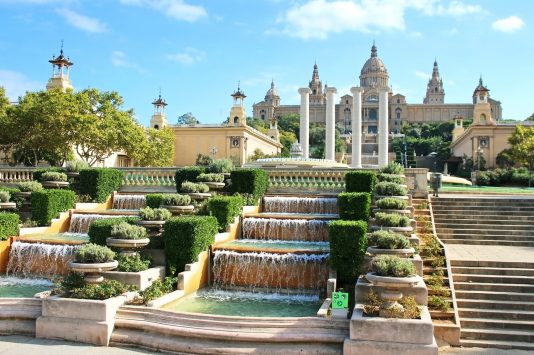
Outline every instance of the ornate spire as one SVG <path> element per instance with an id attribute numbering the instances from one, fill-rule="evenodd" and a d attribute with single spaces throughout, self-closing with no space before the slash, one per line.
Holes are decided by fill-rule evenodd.
<path id="1" fill-rule="evenodd" d="M 377 47 L 375 46 L 375 42 L 373 39 L 373 45 L 371 49 L 371 57 L 377 57 Z"/>

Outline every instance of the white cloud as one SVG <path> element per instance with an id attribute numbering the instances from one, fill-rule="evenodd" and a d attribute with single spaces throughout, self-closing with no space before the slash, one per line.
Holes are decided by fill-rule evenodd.
<path id="1" fill-rule="evenodd" d="M 147 6 L 164 13 L 168 16 L 178 20 L 190 22 L 194 22 L 206 17 L 208 15 L 206 10 L 203 6 L 195 5 L 191 5 L 182 0 L 119 0 L 122 4 L 126 5 L 143 6 Z"/>
<path id="2" fill-rule="evenodd" d="M 175 61 L 181 63 L 185 65 L 192 65 L 198 62 L 205 60 L 207 56 L 205 52 L 191 47 L 187 47 L 183 52 L 179 53 L 171 54 L 167 55 L 167 60 Z"/>
<path id="3" fill-rule="evenodd" d="M 30 79 L 23 74 L 19 72 L 7 70 L 0 70 L 0 86 L 3 86 L 6 90 L 6 94 L 8 98 L 12 101 L 16 101 L 19 96 L 23 96 L 27 91 L 34 91 L 39 90 L 44 88 L 44 84 Z"/>
<path id="4" fill-rule="evenodd" d="M 95 18 L 88 17 L 80 14 L 68 9 L 57 9 L 56 13 L 63 17 L 69 24 L 75 27 L 84 31 L 94 33 L 98 33 L 107 31 L 107 25 Z"/>
<path id="5" fill-rule="evenodd" d="M 117 50 L 112 52 L 111 57 L 111 62 L 113 66 L 120 68 L 124 68 L 133 69 L 140 73 L 145 73 L 145 71 L 137 64 L 129 61 L 126 54 L 119 50 Z"/>
<path id="6" fill-rule="evenodd" d="M 445 15 L 445 16 L 449 15 L 454 17 L 458 17 L 476 13 L 480 13 L 484 11 L 480 5 L 466 5 L 459 1 L 451 1 L 447 6 L 439 5 L 435 8 L 434 13 L 438 15 Z"/>
<path id="7" fill-rule="evenodd" d="M 497 20 L 492 23 L 492 28 L 497 31 L 508 33 L 512 33 L 517 31 L 524 27 L 525 23 L 522 19 L 516 16 L 509 16 L 509 17 Z"/>
<path id="8" fill-rule="evenodd" d="M 422 79 L 426 80 L 430 79 L 430 75 L 428 73 L 421 71 L 415 71 L 415 76 Z"/>

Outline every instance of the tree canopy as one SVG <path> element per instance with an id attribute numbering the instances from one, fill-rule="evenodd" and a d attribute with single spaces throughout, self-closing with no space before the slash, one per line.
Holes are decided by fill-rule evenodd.
<path id="1" fill-rule="evenodd" d="M 200 123 L 191 112 L 188 112 L 178 117 L 177 122 L 177 124 L 182 125 L 193 125 L 198 124 Z"/>
<path id="2" fill-rule="evenodd" d="M 512 160 L 516 163 L 529 168 L 531 171 L 534 167 L 534 127 L 526 127 L 521 125 L 517 125 L 514 133 L 510 136 L 508 140 L 511 146 L 509 153 Z"/>

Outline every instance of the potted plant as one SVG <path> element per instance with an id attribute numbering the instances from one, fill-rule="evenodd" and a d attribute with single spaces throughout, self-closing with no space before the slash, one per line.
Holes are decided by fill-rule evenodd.
<path id="1" fill-rule="evenodd" d="M 386 197 L 395 197 L 399 199 L 408 199 L 406 186 L 393 182 L 382 181 L 377 183 L 375 189 L 375 194 L 376 199 L 380 199 Z"/>
<path id="2" fill-rule="evenodd" d="M 39 191 L 43 190 L 43 187 L 41 183 L 37 181 L 27 181 L 25 182 L 20 182 L 17 186 L 17 188 L 21 191 L 17 193 L 16 193 L 14 197 L 30 198 L 32 192 Z"/>
<path id="3" fill-rule="evenodd" d="M 404 167 L 400 164 L 396 162 L 391 162 L 393 163 L 390 163 L 386 166 L 380 169 L 380 173 L 387 174 L 392 174 L 399 175 L 403 177 L 404 177 Z"/>
<path id="4" fill-rule="evenodd" d="M 378 212 L 393 213 L 404 214 L 408 215 L 412 213 L 411 209 L 408 206 L 408 200 L 401 199 L 394 197 L 386 197 L 376 201 L 376 206 L 377 208 L 372 211 L 374 212 Z"/>
<path id="5" fill-rule="evenodd" d="M 402 232 L 406 233 L 414 231 L 411 225 L 412 221 L 408 216 L 395 213 L 376 212 L 373 219 L 371 220 L 373 224 L 370 229 L 377 230 L 383 229 L 388 230 L 395 232 Z"/>
<path id="6" fill-rule="evenodd" d="M 66 174 L 69 177 L 76 178 L 78 177 L 81 170 L 89 168 L 89 164 L 86 162 L 82 160 L 75 160 L 71 161 L 68 161 L 65 166 Z"/>
<path id="7" fill-rule="evenodd" d="M 187 193 L 190 197 L 196 200 L 202 200 L 211 197 L 211 194 L 207 191 L 209 191 L 209 187 L 206 184 L 202 183 L 195 183 L 187 181 L 184 181 L 181 186 L 181 187 L 180 191 L 183 193 Z"/>
<path id="8" fill-rule="evenodd" d="M 0 210 L 15 209 L 16 209 L 16 204 L 13 202 L 9 202 L 11 197 L 9 192 L 7 191 L 1 191 L 0 189 Z"/>
<path id="9" fill-rule="evenodd" d="M 191 203 L 191 199 L 189 195 L 173 194 L 164 194 L 162 198 L 160 207 L 169 210 L 171 213 L 176 214 L 190 213 L 194 211 L 194 207 Z"/>
<path id="10" fill-rule="evenodd" d="M 221 173 L 201 173 L 197 178 L 197 182 L 200 182 L 206 184 L 209 188 L 211 190 L 220 190 L 224 188 L 225 186 L 224 180 L 225 178 L 223 174 Z"/>
<path id="11" fill-rule="evenodd" d="M 117 261 L 113 260 L 115 253 L 107 247 L 91 243 L 88 243 L 76 250 L 73 261 L 69 262 L 69 268 L 73 271 L 81 273 L 85 273 L 85 280 L 89 283 L 99 283 L 103 281 L 103 278 L 100 274 L 101 272 L 115 269 L 118 265 Z"/>
<path id="12" fill-rule="evenodd" d="M 369 248 L 368 246 L 367 251 L 371 255 L 386 254 L 391 254 L 400 255 L 406 257 L 415 253 L 415 249 L 410 246 L 410 242 L 404 235 L 384 230 L 380 230 L 368 234 L 367 236 Z"/>
<path id="13" fill-rule="evenodd" d="M 172 217 L 172 213 L 168 209 L 162 208 L 153 208 L 147 207 L 139 210 L 139 215 L 141 219 L 136 223 L 139 225 L 149 230 L 158 232 L 157 235 L 159 235 L 163 226 L 168 219 Z"/>
<path id="14" fill-rule="evenodd" d="M 41 178 L 42 180 L 42 186 L 50 188 L 57 188 L 68 187 L 70 183 L 66 180 L 68 179 L 66 174 L 65 173 L 50 171 L 48 171 L 43 173 Z"/>
<path id="15" fill-rule="evenodd" d="M 379 182 L 393 182 L 399 184 L 404 184 L 405 180 L 403 179 L 405 179 L 402 175 L 385 173 L 379 173 L 377 177 Z"/>
<path id="16" fill-rule="evenodd" d="M 147 237 L 147 233 L 146 229 L 140 226 L 132 225 L 126 222 L 122 222 L 112 226 L 111 231 L 111 237 L 106 240 L 108 246 L 119 248 L 121 251 L 121 255 L 126 256 L 132 256 L 137 255 L 137 250 L 147 245 L 151 241 Z"/>
<path id="17" fill-rule="evenodd" d="M 207 171 L 210 173 L 221 173 L 223 174 L 225 178 L 229 178 L 230 174 L 233 169 L 233 162 L 229 159 L 219 159 L 212 161 L 208 166 Z"/>

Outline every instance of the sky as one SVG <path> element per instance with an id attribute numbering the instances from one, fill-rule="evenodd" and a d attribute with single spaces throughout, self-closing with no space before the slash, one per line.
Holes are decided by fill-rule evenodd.
<path id="1" fill-rule="evenodd" d="M 307 87 L 316 61 L 322 83 L 338 88 L 338 97 L 349 93 L 351 86 L 358 86 L 360 70 L 370 55 L 370 48 L 375 40 L 379 56 L 387 67 L 393 92 L 405 95 L 408 103 L 422 103 L 433 64 L 436 58 L 444 84 L 446 103 L 468 103 L 481 75 L 493 98 L 502 102 L 503 118 L 523 120 L 534 112 L 531 89 L 534 76 L 534 1 L 516 0 L 329 0 L 70 0 L 0 0 L 0 86 L 4 86 L 10 99 L 14 101 L 27 91 L 43 90 L 52 72 L 50 58 L 59 54 L 62 41 L 65 54 L 74 63 L 70 75 L 75 91 L 93 87 L 103 91 L 115 90 L 123 96 L 126 108 L 133 108 L 137 121 L 148 126 L 153 110 L 152 102 L 160 92 L 167 103 L 167 120 L 173 125 L 181 114 L 190 112 L 203 123 L 221 123 L 228 116 L 232 102 L 230 95 L 240 84 L 247 97 L 245 102 L 248 115 L 252 116 L 252 104 L 263 100 L 272 79 L 278 89 L 282 104 L 299 104 L 298 87 Z"/>

